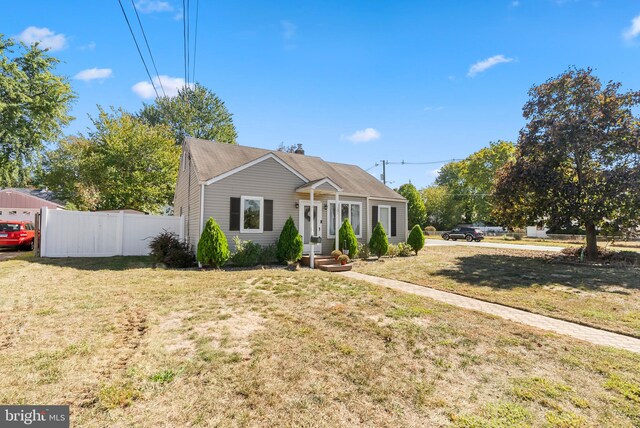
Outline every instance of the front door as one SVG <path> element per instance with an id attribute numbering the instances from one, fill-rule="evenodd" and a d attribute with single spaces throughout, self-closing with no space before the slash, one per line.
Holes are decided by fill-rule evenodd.
<path id="1" fill-rule="evenodd" d="M 322 202 L 314 202 L 313 212 L 314 218 L 314 226 L 311 225 L 311 205 L 310 201 L 301 201 L 299 205 L 299 221 L 300 229 L 299 231 L 303 239 L 304 248 L 303 250 L 304 254 L 308 254 L 310 251 L 310 236 L 314 234 L 313 232 L 315 229 L 315 236 L 322 236 Z M 315 252 L 320 252 L 318 243 L 315 248 Z"/>

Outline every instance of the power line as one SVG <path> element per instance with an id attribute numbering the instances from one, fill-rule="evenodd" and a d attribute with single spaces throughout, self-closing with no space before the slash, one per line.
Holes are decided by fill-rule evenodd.
<path id="1" fill-rule="evenodd" d="M 121 9 L 133 39 L 140 57 L 143 63 L 145 69 L 153 88 L 157 98 L 159 98 L 159 95 L 148 68 L 140 49 L 136 38 L 131 26 L 127 15 L 122 4 L 122 0 L 118 0 Z"/>
<path id="2" fill-rule="evenodd" d="M 140 28 L 152 62 L 158 81 L 164 96 L 166 97 L 166 93 L 165 93 L 161 79 L 153 56 L 150 47 L 149 43 L 147 38 L 136 6 L 135 5 L 134 0 L 131 0 L 131 3 L 136 15 Z"/>
<path id="3" fill-rule="evenodd" d="M 196 83 L 195 82 L 196 59 L 197 53 L 197 46 L 198 28 L 199 6 L 199 0 L 196 0 L 196 16 L 195 27 L 194 44 L 193 63 L 192 67 L 193 69 L 192 78 L 192 82 Z"/>
<path id="4" fill-rule="evenodd" d="M 449 159 L 447 160 L 436 161 L 422 162 L 407 162 L 403 160 L 403 161 L 398 162 L 386 161 L 387 164 L 398 165 L 421 165 L 438 164 L 451 162 L 460 161 L 463 159 Z"/>

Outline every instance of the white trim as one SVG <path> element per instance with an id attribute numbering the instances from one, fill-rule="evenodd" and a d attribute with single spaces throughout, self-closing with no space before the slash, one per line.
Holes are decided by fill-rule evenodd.
<path id="1" fill-rule="evenodd" d="M 296 191 L 300 192 L 307 189 L 316 189 L 320 186 L 324 184 L 328 184 L 334 188 L 336 192 L 341 192 L 343 189 L 339 186 L 333 181 L 330 178 L 326 177 L 310 185 L 303 185 L 297 188 Z"/>
<path id="2" fill-rule="evenodd" d="M 307 184 L 309 180 L 278 157 L 272 153 L 267 153 L 267 154 L 256 159 L 210 179 L 204 182 L 203 184 L 209 185 L 242 171 L 257 164 L 269 159 L 273 159 L 281 165 L 299 178 Z"/>
<path id="3" fill-rule="evenodd" d="M 204 185 L 201 185 L 200 206 L 199 236 L 198 238 L 201 236 L 204 228 L 204 201 L 205 189 Z"/>
<path id="4" fill-rule="evenodd" d="M 388 209 L 389 214 L 388 217 L 388 225 L 383 225 L 384 228 L 388 238 L 392 237 L 391 236 L 391 214 L 392 216 L 391 209 L 392 207 L 389 205 L 378 205 L 378 221 L 381 222 L 381 214 L 380 216 L 381 209 Z"/>
<path id="5" fill-rule="evenodd" d="M 404 234 L 405 241 L 408 240 L 409 230 L 408 225 L 409 227 L 408 218 L 408 201 L 406 201 L 405 204 L 405 236 Z"/>
<path id="6" fill-rule="evenodd" d="M 264 198 L 255 196 L 241 196 L 240 223 L 240 233 L 263 233 L 264 213 Z M 244 229 L 244 218 L 245 204 L 244 204 L 246 200 L 260 200 L 259 229 Z"/>
<path id="7" fill-rule="evenodd" d="M 376 200 L 392 202 L 399 203 L 407 202 L 407 200 L 405 199 L 395 199 L 370 196 L 366 197 L 371 200 Z M 350 196 L 357 196 L 355 195 L 347 195 Z"/>
<path id="8" fill-rule="evenodd" d="M 366 219 L 366 234 L 367 234 L 365 238 L 367 244 L 365 245 L 368 245 L 368 241 L 370 240 L 372 230 L 371 221 L 371 211 L 370 198 L 366 197 L 367 212 Z"/>
<path id="9" fill-rule="evenodd" d="M 360 209 L 359 212 L 360 222 L 359 220 L 360 229 L 360 233 L 355 235 L 358 238 L 362 238 L 363 223 L 362 220 L 363 214 L 362 205 L 362 201 L 339 200 L 340 205 L 345 204 L 349 204 L 348 217 L 351 224 L 351 205 L 359 205 Z M 330 234 L 330 230 L 331 222 L 330 223 L 331 204 L 335 205 L 335 201 L 327 201 L 327 219 L 329 226 L 327 229 L 327 238 L 335 238 L 337 234 Z M 340 216 L 340 220 L 339 224 L 342 224 L 342 220 Z M 337 209 L 336 212 L 336 216 L 334 220 L 337 218 Z M 338 231 L 339 227 L 335 229 Z"/>
<path id="10" fill-rule="evenodd" d="M 311 244 L 304 244 L 304 205 L 311 207 L 311 200 L 298 200 L 299 209 L 299 219 L 298 230 L 303 240 L 303 253 L 310 253 Z M 317 206 L 318 218 L 318 228 L 321 230 L 318 236 L 322 236 L 323 220 L 323 202 L 321 201 L 314 200 L 313 205 Z M 310 232 L 310 236 L 315 234 L 311 233 Z"/>

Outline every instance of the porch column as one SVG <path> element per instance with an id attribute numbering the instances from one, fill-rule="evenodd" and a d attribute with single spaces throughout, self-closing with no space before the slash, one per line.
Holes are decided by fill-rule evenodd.
<path id="1" fill-rule="evenodd" d="M 314 270 L 314 248 L 315 244 L 312 241 L 311 237 L 316 235 L 317 231 L 314 227 L 314 190 L 315 189 L 311 188 L 310 193 L 310 236 L 309 240 L 310 244 L 310 268 Z"/>
<path id="2" fill-rule="evenodd" d="M 335 250 L 340 250 L 339 245 L 339 226 L 340 224 L 338 216 L 341 211 L 339 208 L 339 192 L 336 191 L 335 196 L 335 213 L 334 217 L 335 229 Z"/>

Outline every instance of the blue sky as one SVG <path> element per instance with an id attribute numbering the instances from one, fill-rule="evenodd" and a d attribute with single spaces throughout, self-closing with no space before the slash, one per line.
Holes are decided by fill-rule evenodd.
<path id="1" fill-rule="evenodd" d="M 640 89 L 640 1 L 608 0 L 363 1 L 280 2 L 200 0 L 195 79 L 217 93 L 233 113 L 240 144 L 275 149 L 279 143 L 302 143 L 307 153 L 333 161 L 354 163 L 368 169 L 380 160 L 422 162 L 464 157 L 496 139 L 516 140 L 519 129 L 525 124 L 520 113 L 530 87 L 566 70 L 569 65 L 592 66 L 603 80 L 621 81 L 626 89 Z M 29 41 L 42 39 L 62 61 L 57 71 L 70 77 L 79 97 L 72 112 L 77 118 L 67 130 L 68 134 L 85 130 L 90 123 L 86 115 L 97 113 L 96 105 L 121 107 L 133 112 L 152 99 L 149 82 L 116 0 L 85 2 L 31 0 L 27 2 L 5 2 L 0 19 L 0 32 Z M 159 72 L 167 88 L 181 85 L 184 74 L 183 49 L 182 0 L 136 0 Z M 390 165 L 386 176 L 394 187 L 410 180 L 419 187 L 433 182 L 438 165 L 403 166 Z M 130 0 L 122 0 L 133 25 L 137 25 Z M 194 30 L 196 0 L 191 0 L 192 26 Z M 369 171 L 379 176 L 381 166 Z"/>

